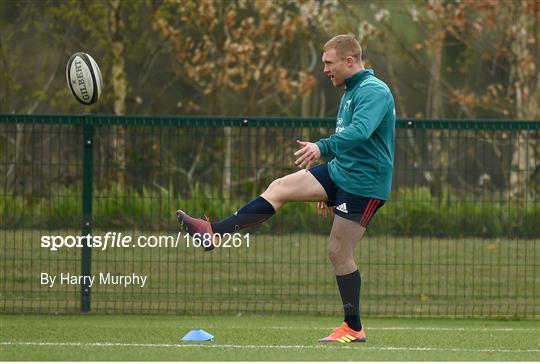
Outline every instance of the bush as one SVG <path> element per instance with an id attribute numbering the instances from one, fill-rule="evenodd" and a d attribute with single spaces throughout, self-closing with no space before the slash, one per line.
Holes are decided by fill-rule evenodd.
<path id="1" fill-rule="evenodd" d="M 388 234 L 399 236 L 419 235 L 449 237 L 469 236 L 488 237 L 505 237 L 512 236 L 528 238 L 539 238 L 540 204 L 536 201 L 531 201 L 524 205 L 500 200 L 499 196 L 460 198 L 447 192 L 440 200 L 431 195 L 427 188 L 395 190 L 390 200 L 377 214 L 369 228 L 371 235 Z M 244 205 L 249 199 L 234 198 L 224 201 L 218 198 L 218 191 L 199 189 L 189 198 L 176 197 L 171 189 L 126 189 L 113 188 L 93 193 L 93 226 L 102 229 L 158 229 L 167 230 L 176 229 L 175 212 L 180 207 L 199 217 L 206 213 L 212 219 L 224 217 Z M 26 196 L 15 196 L 7 191 L 0 197 L 0 220 L 3 226 L 9 228 L 45 228 L 54 229 L 77 228 L 81 226 L 82 212 L 82 199 L 80 190 L 65 188 L 46 198 L 30 198 Z M 258 228 L 263 232 L 270 233 L 308 232 L 320 234 L 329 234 L 331 221 L 323 221 L 315 214 L 315 203 L 289 203 L 272 219 Z"/>

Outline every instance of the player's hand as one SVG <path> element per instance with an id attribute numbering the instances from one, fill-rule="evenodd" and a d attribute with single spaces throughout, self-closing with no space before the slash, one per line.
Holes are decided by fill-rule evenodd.
<path id="1" fill-rule="evenodd" d="M 316 204 L 317 215 L 326 220 L 328 216 L 333 217 L 333 208 L 327 205 L 324 201 L 321 201 Z"/>
<path id="2" fill-rule="evenodd" d="M 293 154 L 299 158 L 294 163 L 300 168 L 306 168 L 306 171 L 316 159 L 320 158 L 321 154 L 318 146 L 314 143 L 301 141 L 297 140 L 297 142 L 300 146 L 300 149 Z"/>

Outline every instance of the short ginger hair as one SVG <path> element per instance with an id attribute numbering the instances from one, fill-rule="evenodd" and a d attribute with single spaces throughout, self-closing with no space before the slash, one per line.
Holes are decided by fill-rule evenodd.
<path id="1" fill-rule="evenodd" d="M 360 44 L 352 34 L 343 34 L 335 36 L 325 43 L 323 49 L 325 53 L 331 49 L 335 49 L 338 56 L 345 58 L 351 55 L 358 62 L 360 62 L 362 58 L 362 49 Z"/>

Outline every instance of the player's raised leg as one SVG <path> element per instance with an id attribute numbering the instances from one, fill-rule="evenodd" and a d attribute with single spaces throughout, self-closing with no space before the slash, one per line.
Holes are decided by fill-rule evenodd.
<path id="1" fill-rule="evenodd" d="M 309 171 L 302 169 L 302 170 L 277 179 L 272 182 L 261 196 L 271 204 L 276 211 L 283 206 L 286 202 L 301 201 L 305 202 L 324 201 L 327 199 L 327 195 L 323 187 L 315 177 Z"/>
<path id="2" fill-rule="evenodd" d="M 220 221 L 212 222 L 205 220 L 191 217 L 181 210 L 177 210 L 177 218 L 187 229 L 190 234 L 200 234 L 201 236 L 205 234 L 217 234 L 232 233 L 244 228 L 257 225 L 263 222 L 275 214 L 278 209 L 282 207 L 285 203 L 295 201 L 324 201 L 328 198 L 323 187 L 311 173 L 305 170 L 299 171 L 274 180 L 260 196 L 248 203 L 230 216 Z M 213 249 L 213 245 L 207 245 L 204 250 L 209 250 Z"/>

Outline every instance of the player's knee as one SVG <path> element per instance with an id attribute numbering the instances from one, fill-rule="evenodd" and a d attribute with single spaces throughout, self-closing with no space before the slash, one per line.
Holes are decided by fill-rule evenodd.
<path id="1" fill-rule="evenodd" d="M 283 177 L 280 177 L 271 182 L 271 184 L 269 186 L 270 189 L 279 189 L 283 184 Z"/>
<path id="2" fill-rule="evenodd" d="M 270 184 L 267 188 L 261 195 L 264 198 L 269 202 L 270 202 L 276 211 L 286 202 L 283 199 L 283 195 L 281 186 L 282 182 L 280 177 L 272 182 Z"/>
<path id="3" fill-rule="evenodd" d="M 340 245 L 335 243 L 333 245 L 332 243 L 328 245 L 328 251 L 327 249 L 328 256 L 333 265 L 335 266 L 340 264 L 347 260 L 346 255 Z"/>
<path id="4" fill-rule="evenodd" d="M 280 190 L 282 190 L 284 184 L 283 177 L 275 180 L 270 183 L 265 192 L 265 193 L 274 195 L 279 195 Z"/>

